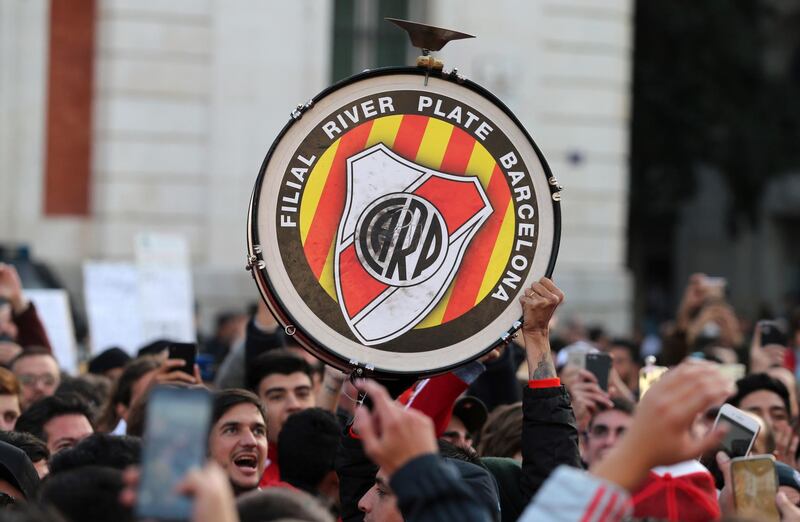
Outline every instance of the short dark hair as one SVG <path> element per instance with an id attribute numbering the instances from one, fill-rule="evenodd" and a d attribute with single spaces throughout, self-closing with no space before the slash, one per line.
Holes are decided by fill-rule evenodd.
<path id="1" fill-rule="evenodd" d="M 610 342 L 609 346 L 609 350 L 616 348 L 622 348 L 628 352 L 633 362 L 638 363 L 641 357 L 640 354 L 640 350 L 638 345 L 632 341 L 627 339 L 621 338 L 615 338 Z"/>
<path id="2" fill-rule="evenodd" d="M 736 394 L 728 398 L 727 402 L 733 406 L 738 407 L 744 398 L 754 392 L 764 390 L 772 392 L 779 396 L 784 404 L 787 412 L 791 412 L 789 393 L 785 385 L 779 380 L 765 373 L 749 374 L 736 382 L 737 390 Z"/>
<path id="3" fill-rule="evenodd" d="M 269 522 L 287 519 L 309 522 L 333 522 L 333 517 L 317 499 L 305 492 L 298 490 L 291 490 L 284 488 L 270 488 L 262 490 L 254 490 L 237 498 L 237 509 L 240 522 Z"/>
<path id="4" fill-rule="evenodd" d="M 86 402 L 79 396 L 73 393 L 49 396 L 33 403 L 18 417 L 14 431 L 30 433 L 47 443 L 47 436 L 44 430 L 44 425 L 54 418 L 60 416 L 74 414 L 85 416 L 91 425 L 92 421 L 91 412 Z"/>
<path id="5" fill-rule="evenodd" d="M 326 475 L 334 469 L 334 463 L 340 438 L 341 429 L 333 413 L 320 408 L 309 408 L 292 414 L 288 417 L 281 430 L 278 443 L 278 465 L 281 479 L 293 486 L 313 494 L 318 492 L 318 487 Z"/>
<path id="6" fill-rule="evenodd" d="M 122 470 L 132 465 L 139 464 L 141 460 L 141 451 L 142 445 L 139 438 L 128 436 L 118 436 L 102 433 L 95 433 L 85 438 L 72 448 L 67 448 L 54 455 L 50 463 L 50 473 L 54 474 L 82 467 L 95 465 Z"/>
<path id="7" fill-rule="evenodd" d="M 129 354 L 119 347 L 114 346 L 105 350 L 91 359 L 88 364 L 88 373 L 95 374 L 101 375 L 110 370 L 124 367 L 131 359 Z"/>
<path id="8" fill-rule="evenodd" d="M 305 373 L 313 383 L 313 371 L 310 365 L 301 357 L 285 349 L 276 349 L 260 355 L 254 359 L 247 370 L 247 388 L 257 393 L 259 385 L 263 379 L 273 374 L 289 375 L 295 373 Z"/>
<path id="9" fill-rule="evenodd" d="M 589 422 L 588 427 L 592 426 L 596 416 L 605 411 L 618 411 L 626 414 L 632 416 L 635 410 L 635 404 L 632 402 L 626 399 L 615 397 L 616 398 L 611 398 L 612 406 L 599 405 L 598 410 L 590 419 Z"/>
<path id="10" fill-rule="evenodd" d="M 111 381 L 106 376 L 91 374 L 87 374 L 75 377 L 67 377 L 62 380 L 55 393 L 57 395 L 62 395 L 66 393 L 75 393 L 83 398 L 87 402 L 94 416 L 100 413 L 100 408 L 107 402 L 111 389 Z"/>
<path id="11" fill-rule="evenodd" d="M 94 522 L 134 522 L 133 510 L 123 506 L 118 499 L 123 487 L 122 471 L 111 468 L 95 466 L 87 466 L 50 476 L 44 482 L 39 495 L 41 504 L 54 506 L 69 522 L 81 522 L 90 520 Z"/>
<path id="12" fill-rule="evenodd" d="M 52 358 L 57 362 L 51 351 L 45 347 L 36 345 L 31 346 L 23 347 L 23 350 L 10 361 L 8 365 L 9 368 L 13 369 L 14 366 L 18 361 L 27 357 L 36 356 L 48 356 Z"/>
<path id="13" fill-rule="evenodd" d="M 33 463 L 49 459 L 50 452 L 46 444 L 42 440 L 30 433 L 25 432 L 7 431 L 0 431 L 0 441 L 5 442 L 22 450 Z"/>
<path id="14" fill-rule="evenodd" d="M 257 395 L 247 390 L 233 388 L 214 392 L 212 396 L 212 413 L 210 427 L 213 427 L 225 413 L 234 407 L 241 404 L 251 404 L 255 406 L 262 416 L 265 422 L 267 417 L 263 404 Z"/>

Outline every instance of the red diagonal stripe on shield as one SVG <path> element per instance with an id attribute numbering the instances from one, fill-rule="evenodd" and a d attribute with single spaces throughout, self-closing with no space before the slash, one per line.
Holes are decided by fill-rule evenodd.
<path id="1" fill-rule="evenodd" d="M 326 180 L 323 192 L 323 196 L 318 204 L 304 248 L 305 253 L 311 269 L 318 280 L 320 277 L 337 230 L 337 221 L 343 210 L 346 193 L 346 162 L 348 158 L 363 149 L 372 128 L 373 121 L 365 123 L 345 134 L 342 138 Z"/>
<path id="2" fill-rule="evenodd" d="M 446 322 L 458 317 L 475 306 L 475 302 L 492 254 L 492 250 L 496 240 L 505 215 L 505 211 L 511 198 L 504 176 L 499 166 L 495 165 L 487 191 L 487 197 L 496 205 L 495 210 L 485 223 L 467 248 L 462 264 L 472 268 L 459 271 L 453 285 L 453 290 L 444 315 L 442 322 Z"/>
<path id="3" fill-rule="evenodd" d="M 430 201 L 441 213 L 451 235 L 484 207 L 484 203 L 473 182 L 457 181 L 437 176 L 433 176 L 412 192 Z M 354 244 L 351 244 L 341 252 L 339 262 L 339 273 L 343 302 L 350 319 L 354 317 L 386 290 L 389 286 L 373 278 L 363 267 L 357 257 Z"/>

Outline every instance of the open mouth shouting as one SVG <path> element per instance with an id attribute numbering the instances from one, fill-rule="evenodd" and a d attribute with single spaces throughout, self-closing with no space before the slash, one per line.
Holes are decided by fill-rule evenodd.
<path id="1" fill-rule="evenodd" d="M 233 460 L 234 465 L 238 471 L 247 476 L 258 475 L 259 460 L 258 455 L 255 451 L 244 451 L 234 455 Z"/>

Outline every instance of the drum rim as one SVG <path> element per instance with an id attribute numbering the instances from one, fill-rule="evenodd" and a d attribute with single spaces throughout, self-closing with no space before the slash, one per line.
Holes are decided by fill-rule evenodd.
<path id="1" fill-rule="evenodd" d="M 321 360 L 341 370 L 362 370 L 361 374 L 392 378 L 415 375 L 422 378 L 445 373 L 478 359 L 505 342 L 510 342 L 511 338 L 522 327 L 522 317 L 510 326 L 506 335 L 465 361 L 425 371 L 376 369 L 357 365 L 326 347 L 302 328 L 292 322 L 282 302 L 262 268 L 257 265 L 261 252 L 256 252 L 255 246 L 263 244 L 259 241 L 257 211 L 262 185 L 265 181 L 267 167 L 278 145 L 289 130 L 299 119 L 292 115 L 273 140 L 262 162 L 252 190 L 247 216 L 247 267 L 255 281 L 262 298 L 287 334 L 295 337 L 300 344 Z M 553 213 L 553 238 L 550 257 L 545 272 L 545 277 L 552 277 L 560 248 L 561 230 L 561 202 L 551 196 L 562 191 L 543 153 L 530 134 L 511 110 L 496 96 L 480 85 L 468 79 L 458 76 L 411 66 L 392 66 L 367 70 L 348 77 L 327 87 L 314 96 L 306 106 L 312 106 L 322 99 L 341 88 L 360 81 L 376 77 L 401 74 L 423 76 L 429 74 L 441 80 L 452 82 L 471 90 L 490 101 L 511 120 L 532 147 L 543 169 L 551 195 L 549 199 Z M 287 332 L 291 326 L 295 329 L 294 333 Z"/>

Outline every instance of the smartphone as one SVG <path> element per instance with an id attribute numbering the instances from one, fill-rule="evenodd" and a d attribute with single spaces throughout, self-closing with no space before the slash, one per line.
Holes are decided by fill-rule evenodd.
<path id="1" fill-rule="evenodd" d="M 194 373 L 194 368 L 197 356 L 197 347 L 195 343 L 171 343 L 168 348 L 168 359 L 180 359 L 184 361 L 184 365 L 173 369 L 173 371 L 182 371 L 193 377 Z"/>
<path id="2" fill-rule="evenodd" d="M 597 379 L 599 387 L 604 391 L 608 391 L 608 384 L 612 361 L 611 357 L 605 353 L 587 353 L 585 365 L 586 370 L 594 374 Z"/>
<path id="3" fill-rule="evenodd" d="M 647 392 L 651 386 L 661 378 L 662 375 L 668 371 L 668 367 L 653 365 L 647 365 L 640 370 L 639 375 L 639 398 L 641 399 Z"/>
<path id="4" fill-rule="evenodd" d="M 174 490 L 190 469 L 202 467 L 207 459 L 208 434 L 212 405 L 210 393 L 203 388 L 181 388 L 165 386 L 158 386 L 152 390 L 149 396 L 146 414 L 146 428 L 143 445 L 142 463 L 136 509 L 137 517 L 164 520 L 189 520 L 192 509 L 192 501 Z"/>
<path id="5" fill-rule="evenodd" d="M 757 456 L 733 458 L 731 462 L 731 473 L 733 485 L 734 501 L 738 515 L 760 521 L 780 522 L 780 516 L 775 500 L 778 486 L 778 482 L 774 456 L 770 455 L 759 455 Z"/>
<path id="6" fill-rule="evenodd" d="M 736 408 L 729 404 L 724 404 L 720 409 L 715 422 L 714 428 L 722 424 L 727 425 L 728 430 L 722 442 L 722 450 L 726 452 L 732 458 L 739 457 L 743 457 L 748 455 L 757 436 L 760 430 L 760 425 L 758 421 L 743 411 Z"/>
<path id="7" fill-rule="evenodd" d="M 782 328 L 781 328 L 777 322 L 764 320 L 757 323 L 760 330 L 761 338 L 761 346 L 773 345 L 788 346 L 788 339 Z"/>

